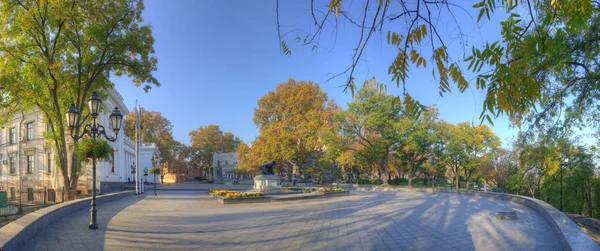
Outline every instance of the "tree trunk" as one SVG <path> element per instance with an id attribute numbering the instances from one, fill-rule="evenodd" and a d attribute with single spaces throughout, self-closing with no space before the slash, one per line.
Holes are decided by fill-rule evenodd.
<path id="1" fill-rule="evenodd" d="M 380 176 L 382 180 L 382 185 L 389 185 L 387 177 L 388 177 L 389 172 L 386 164 L 387 162 L 387 152 L 384 157 L 381 161 L 379 167 Z"/>
<path id="2" fill-rule="evenodd" d="M 469 190 L 470 183 L 469 178 L 470 180 L 470 175 L 468 173 L 468 168 L 464 167 L 463 170 L 464 168 L 465 180 L 466 190 Z"/>

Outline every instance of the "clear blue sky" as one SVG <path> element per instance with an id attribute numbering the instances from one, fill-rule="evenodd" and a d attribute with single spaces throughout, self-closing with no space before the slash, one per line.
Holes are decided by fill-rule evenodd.
<path id="1" fill-rule="evenodd" d="M 351 63 L 352 49 L 356 46 L 359 30 L 346 22 L 336 32 L 332 29 L 327 29 L 320 38 L 321 48 L 317 51 L 311 51 L 310 47 L 298 47 L 294 39 L 300 31 L 291 31 L 286 40 L 292 50 L 292 56 L 280 55 L 276 26 L 275 1 L 247 1 L 187 0 L 169 1 L 151 0 L 145 2 L 144 21 L 152 26 L 158 63 L 158 70 L 155 75 L 163 85 L 146 94 L 125 78 L 113 79 L 126 104 L 132 109 L 137 98 L 146 109 L 159 111 L 174 124 L 174 138 L 189 145 L 188 132 L 203 125 L 216 124 L 224 131 L 232 132 L 249 144 L 259 133 L 253 122 L 253 111 L 259 98 L 289 78 L 308 80 L 319 83 L 328 96 L 344 107 L 351 98 L 350 93 L 343 93 L 340 87 L 345 81 L 344 76 L 325 82 L 333 74 L 343 71 Z M 414 69 L 410 70 L 407 88 L 411 95 L 426 105 L 437 105 L 444 120 L 454 123 L 466 121 L 478 124 L 484 94 L 473 88 L 462 94 L 456 91 L 439 98 L 436 80 L 431 77 L 431 67 L 424 70 Z M 402 90 L 391 84 L 387 69 L 396 54 L 395 50 L 386 44 L 386 32 L 375 34 L 355 76 L 358 82 L 374 75 L 381 82 L 388 83 L 388 93 L 399 94 Z M 451 55 L 462 56 L 462 48 L 470 49 L 471 44 L 480 45 L 485 39 L 497 39 L 499 35 L 498 19 L 478 27 L 464 11 L 456 10 L 463 32 L 468 36 L 467 47 L 461 46 L 460 41 L 447 37 L 457 34 L 450 16 L 443 16 L 439 21 L 440 31 L 446 38 Z M 310 1 L 281 1 L 280 10 L 282 33 L 297 29 L 309 31 L 314 28 L 310 14 Z M 507 139 L 518 131 L 509 127 L 507 118 L 497 118 L 492 129 L 503 141 L 503 145 L 507 146 Z M 476 17 L 475 11 L 470 7 L 474 1 L 466 1 L 464 8 Z M 362 6 L 362 1 L 344 1 L 353 8 Z M 391 24 L 403 26 L 402 22 Z"/>

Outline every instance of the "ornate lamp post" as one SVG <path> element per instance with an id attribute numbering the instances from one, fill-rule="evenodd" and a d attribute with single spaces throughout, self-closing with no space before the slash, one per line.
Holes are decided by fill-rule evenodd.
<path id="1" fill-rule="evenodd" d="M 74 104 L 71 105 L 66 114 L 68 125 L 71 131 L 71 136 L 75 141 L 86 135 L 91 136 L 93 141 L 98 137 L 102 136 L 113 143 L 117 138 L 118 133 L 121 127 L 123 116 L 116 106 L 109 118 L 112 129 L 115 133 L 115 137 L 109 137 L 105 132 L 105 128 L 101 125 L 97 124 L 96 119 L 99 114 L 99 111 L 102 101 L 98 96 L 96 92 L 93 92 L 92 95 L 88 101 L 88 105 L 93 121 L 92 123 L 84 126 L 84 130 L 81 135 L 77 135 L 73 136 L 73 130 L 76 128 L 79 121 L 80 114 Z M 91 207 L 90 212 L 90 220 L 89 229 L 97 229 L 98 227 L 97 221 L 96 198 L 96 160 L 95 156 L 92 156 L 92 174 L 93 178 Z"/>
<path id="2" fill-rule="evenodd" d="M 562 186 L 563 180 L 563 166 L 566 166 L 568 163 L 569 159 L 567 158 L 565 158 L 561 164 L 560 167 L 560 202 L 559 209 L 562 213 L 563 209 L 563 184 Z"/>

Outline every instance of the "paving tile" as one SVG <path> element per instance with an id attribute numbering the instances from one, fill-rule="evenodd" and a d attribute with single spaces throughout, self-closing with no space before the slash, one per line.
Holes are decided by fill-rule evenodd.
<path id="1" fill-rule="evenodd" d="M 486 250 L 550 250 L 560 247 L 550 228 L 536 212 L 524 206 L 490 199 L 448 194 L 429 195 L 409 192 L 364 193 L 328 200 L 267 203 L 250 205 L 223 205 L 209 198 L 203 191 L 160 191 L 159 196 L 144 196 L 130 197 L 98 205 L 100 229 L 93 231 L 87 229 L 89 211 L 83 210 L 75 213 L 41 231 L 25 250 L 224 250 Z M 519 211 L 519 220 L 512 222 L 499 222 L 489 215 L 497 211 Z"/>

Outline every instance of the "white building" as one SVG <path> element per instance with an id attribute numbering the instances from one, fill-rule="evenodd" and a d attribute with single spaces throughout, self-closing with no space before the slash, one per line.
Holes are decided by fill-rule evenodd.
<path id="1" fill-rule="evenodd" d="M 154 179 L 153 175 L 149 174 L 149 170 L 154 167 L 159 167 L 160 163 L 160 151 L 155 143 L 143 143 L 140 148 L 139 152 L 140 158 L 140 172 L 144 182 L 149 182 L 153 183 Z M 160 177 L 157 177 L 156 183 L 160 183 Z M 144 172 L 148 174 L 148 176 L 143 176 Z"/>
<path id="2" fill-rule="evenodd" d="M 47 188 L 47 201 L 60 201 L 63 185 L 63 177 L 53 153 L 53 144 L 44 139 L 45 133 L 50 133 L 50 129 L 44 121 L 43 113 L 35 106 L 14 114 L 0 129 L 0 191 L 7 191 L 9 198 L 16 198 L 20 191 L 25 201 L 44 200 L 44 188 Z M 109 162 L 104 161 L 97 164 L 97 188 L 102 192 L 107 192 L 122 188 L 132 175 L 130 167 L 135 163 L 135 143 L 124 134 L 124 124 L 115 142 L 108 142 L 113 149 L 113 159 Z M 107 98 L 103 100 L 102 113 L 97 117 L 97 122 L 106 127 L 106 133 L 114 137 L 114 132 L 109 127 L 109 115 L 116 106 L 125 117 L 130 112 L 123 102 L 122 96 L 112 88 L 106 92 Z M 92 188 L 92 170 L 91 163 L 79 170 L 78 189 L 81 193 L 88 193 Z M 67 131 L 69 159 L 74 146 Z"/>
<path id="3" fill-rule="evenodd" d="M 237 161 L 237 152 L 231 152 L 229 153 L 215 153 L 213 156 L 213 179 L 214 183 L 253 183 L 252 179 L 254 175 L 250 174 L 245 174 L 241 175 L 236 172 L 238 162 Z"/>

